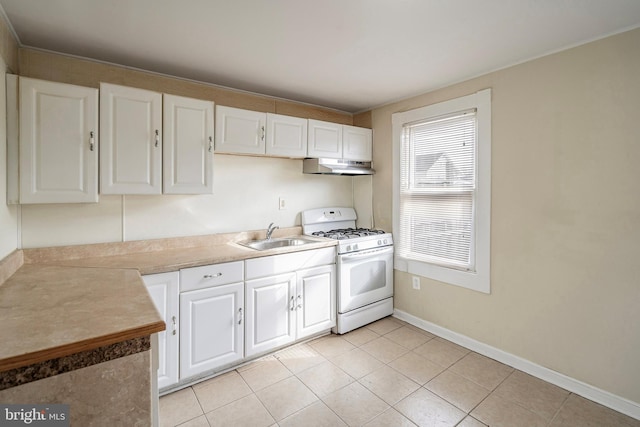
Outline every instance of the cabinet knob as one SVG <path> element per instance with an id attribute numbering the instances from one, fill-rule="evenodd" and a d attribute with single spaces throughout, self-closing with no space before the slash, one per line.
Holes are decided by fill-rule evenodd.
<path id="1" fill-rule="evenodd" d="M 303 308 L 302 307 L 302 300 L 301 295 L 298 295 L 297 298 L 298 304 L 296 308 L 299 309 Z"/>

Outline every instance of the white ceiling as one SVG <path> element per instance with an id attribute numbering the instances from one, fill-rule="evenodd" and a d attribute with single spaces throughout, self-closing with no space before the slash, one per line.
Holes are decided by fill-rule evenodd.
<path id="1" fill-rule="evenodd" d="M 2 6 L 22 45 L 51 50 L 254 92 L 300 101 L 350 112 L 359 112 L 621 31 L 640 26 L 640 0 L 0 0 Z"/>

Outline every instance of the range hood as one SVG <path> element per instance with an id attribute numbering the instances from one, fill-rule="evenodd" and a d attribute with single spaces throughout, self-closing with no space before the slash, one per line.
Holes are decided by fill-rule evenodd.
<path id="1" fill-rule="evenodd" d="M 362 175 L 372 175 L 376 172 L 371 167 L 371 162 L 347 160 L 341 159 L 330 159 L 322 158 L 318 159 L 314 158 L 308 158 L 303 160 L 303 173 L 308 174 L 342 175 L 349 175 L 353 176 Z"/>

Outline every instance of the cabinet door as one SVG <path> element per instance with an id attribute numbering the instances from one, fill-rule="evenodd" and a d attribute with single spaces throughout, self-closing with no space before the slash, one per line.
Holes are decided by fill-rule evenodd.
<path id="1" fill-rule="evenodd" d="M 336 325 L 336 266 L 333 264 L 325 266 L 319 267 L 306 270 L 302 270 L 297 273 L 297 288 L 296 299 L 297 321 L 297 339 L 301 338 L 330 329 Z"/>
<path id="2" fill-rule="evenodd" d="M 247 357 L 268 351 L 274 348 L 293 342 L 295 338 L 295 300 L 294 293 L 296 282 L 296 273 L 291 273 L 246 281 L 246 336 L 245 351 Z"/>
<path id="3" fill-rule="evenodd" d="M 214 135 L 213 112 L 214 106 L 213 102 L 165 94 L 163 102 L 163 124 L 164 128 L 163 161 L 163 194 L 213 194 L 213 139 Z"/>
<path id="4" fill-rule="evenodd" d="M 217 152 L 224 153 L 265 154 L 266 122 L 266 114 L 259 112 L 223 106 L 216 106 L 216 121 L 215 148 Z"/>
<path id="5" fill-rule="evenodd" d="M 244 290 L 243 282 L 182 293 L 180 297 L 180 378 L 184 379 L 215 368 L 230 364 L 243 358 L 244 326 L 243 312 Z"/>
<path id="6" fill-rule="evenodd" d="M 334 123 L 308 119 L 308 157 L 317 158 L 334 158 L 338 159 L 342 158 L 342 125 Z"/>
<path id="7" fill-rule="evenodd" d="M 266 139 L 266 154 L 269 155 L 302 158 L 306 157 L 307 151 L 307 130 L 308 120 L 300 118 L 275 114 L 268 113 L 266 125 L 267 132 Z"/>
<path id="8" fill-rule="evenodd" d="M 152 299 L 155 305 L 166 325 L 166 330 L 162 332 L 158 333 L 159 354 L 158 387 L 163 388 L 174 384 L 178 382 L 179 352 L 178 320 L 179 318 L 178 308 L 179 294 L 179 272 L 170 272 L 143 276 L 143 280 Z"/>
<path id="9" fill-rule="evenodd" d="M 98 93 L 97 89 L 19 77 L 20 93 L 19 119 L 20 127 L 20 181 L 20 203 L 61 203 L 98 202 Z"/>
<path id="10" fill-rule="evenodd" d="M 162 94 L 150 91 L 102 83 L 100 89 L 100 133 L 101 139 L 100 164 L 101 194 L 162 194 L 161 168 L 162 162 Z"/>
<path id="11" fill-rule="evenodd" d="M 348 160 L 371 161 L 372 159 L 372 129 L 343 125 L 343 158 Z"/>

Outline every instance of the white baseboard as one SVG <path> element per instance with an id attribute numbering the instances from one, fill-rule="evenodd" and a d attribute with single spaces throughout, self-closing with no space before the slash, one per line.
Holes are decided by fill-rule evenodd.
<path id="1" fill-rule="evenodd" d="M 395 308 L 393 316 L 397 318 L 436 335 L 481 354 L 517 369 L 593 401 L 624 414 L 640 420 L 640 404 L 613 394 L 527 360 L 445 328 L 419 318 Z"/>

